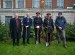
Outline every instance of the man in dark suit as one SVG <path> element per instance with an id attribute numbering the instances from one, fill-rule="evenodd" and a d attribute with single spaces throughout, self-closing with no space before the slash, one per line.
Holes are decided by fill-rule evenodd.
<path id="1" fill-rule="evenodd" d="M 40 12 L 36 12 L 36 17 L 34 19 L 34 23 L 33 21 L 35 32 L 35 42 L 36 44 L 40 43 L 40 33 L 41 31 L 40 30 L 42 26 L 42 18 L 40 16 Z"/>
<path id="2" fill-rule="evenodd" d="M 23 20 L 23 43 L 25 46 L 25 42 L 26 40 L 29 45 L 29 42 L 30 32 L 30 28 L 32 25 L 32 20 L 29 16 L 29 13 L 26 14 L 27 18 L 26 16 Z"/>
<path id="3" fill-rule="evenodd" d="M 15 18 L 12 18 L 10 21 L 10 29 L 11 35 L 13 42 L 13 46 L 17 45 L 15 44 L 19 45 L 19 40 L 21 36 L 21 21 L 22 20 L 18 19 L 18 13 L 16 13 L 15 16 Z M 16 40 L 17 40 L 17 41 L 16 42 Z"/>
<path id="4" fill-rule="evenodd" d="M 66 47 L 66 41 L 65 32 L 65 28 L 67 24 L 66 20 L 64 16 L 62 16 L 62 12 L 59 12 L 57 17 L 55 21 L 55 25 L 57 30 L 58 42 L 58 46 L 60 43 L 60 37 L 62 36 L 63 37 L 63 41 L 64 45 L 63 45 L 66 49 L 67 45 Z"/>
<path id="5" fill-rule="evenodd" d="M 51 36 L 53 29 L 54 31 L 53 19 L 51 18 L 51 14 L 49 13 L 47 13 L 47 16 L 44 20 L 44 25 L 46 36 L 46 46 L 48 46 L 50 44 L 51 40 Z"/>

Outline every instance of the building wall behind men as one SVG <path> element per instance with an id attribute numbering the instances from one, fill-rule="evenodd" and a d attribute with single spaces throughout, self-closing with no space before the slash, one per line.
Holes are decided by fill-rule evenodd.
<path id="1" fill-rule="evenodd" d="M 5 18 L 6 16 L 15 16 L 13 14 L 16 13 L 16 12 L 20 14 L 20 16 L 24 16 L 26 12 L 30 13 L 30 15 L 31 17 L 35 16 L 35 14 L 38 11 L 42 12 L 41 14 L 42 14 L 42 16 L 44 20 L 44 16 L 46 15 L 47 12 L 51 13 L 54 21 L 56 17 L 58 12 L 61 10 L 59 8 L 61 8 L 62 11 L 61 12 L 63 12 L 63 15 L 66 17 L 68 23 L 69 22 L 69 23 L 73 23 L 75 16 L 74 14 L 75 14 L 75 10 L 71 10 L 69 11 L 65 8 L 73 6 L 74 3 L 75 3 L 75 0 L 0 0 L 0 16 L 1 16 L 1 21 L 4 22 L 4 24 L 6 19 Z M 54 9 L 55 11 L 50 11 Z M 63 12 L 64 10 L 66 10 L 66 12 Z M 45 1 L 43 3 L 41 1 Z M 34 8 L 37 8 L 37 9 Z M 11 3 L 13 3 L 11 4 Z M 57 4 L 59 4 L 57 5 Z M 62 5 L 63 4 L 63 6 Z M 7 8 L 5 9 L 5 8 Z M 15 8 L 13 9 L 13 8 Z M 37 9 L 39 9 L 37 10 Z M 59 5 L 60 4 L 60 5 Z M 42 8 L 42 9 L 41 8 Z M 74 12 L 73 11 L 74 11 Z"/>
<path id="2" fill-rule="evenodd" d="M 63 13 L 63 17 L 64 15 L 66 19 L 68 21 L 66 22 L 73 24 L 73 23 L 75 19 L 75 13 L 71 13 L 73 12 L 69 13 Z M 5 23 L 6 18 L 4 17 L 10 17 L 10 16 L 14 17 L 14 13 L 0 13 L 1 18 L 1 22 Z M 50 12 L 53 19 L 55 22 L 56 17 L 58 14 L 58 12 L 54 12 L 52 13 Z M 33 16 L 35 16 L 35 12 L 31 13 L 33 12 L 29 12 L 30 14 L 30 16 L 33 20 Z M 19 16 L 23 16 L 21 17 L 25 16 L 26 13 L 19 13 Z M 44 12 L 42 15 L 44 21 L 44 17 L 45 17 L 47 12 Z M 8 20 L 10 19 L 8 18 L 7 18 Z"/>

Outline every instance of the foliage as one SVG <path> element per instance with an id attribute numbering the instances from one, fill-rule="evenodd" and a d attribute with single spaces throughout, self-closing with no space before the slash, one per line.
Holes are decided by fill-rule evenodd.
<path id="1" fill-rule="evenodd" d="M 6 40 L 8 37 L 8 28 L 4 23 L 3 25 L 0 21 L 0 41 Z"/>
<path id="2" fill-rule="evenodd" d="M 66 28 L 66 37 L 71 38 L 75 38 L 75 25 L 68 24 Z"/>

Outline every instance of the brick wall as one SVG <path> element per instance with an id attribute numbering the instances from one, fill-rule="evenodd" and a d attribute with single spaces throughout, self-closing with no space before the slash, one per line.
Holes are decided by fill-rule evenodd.
<path id="1" fill-rule="evenodd" d="M 57 0 L 52 0 L 52 8 L 56 8 L 57 6 Z"/>
<path id="2" fill-rule="evenodd" d="M 74 5 L 72 4 L 75 4 L 75 0 L 65 0 L 64 3 L 64 8 L 70 7 Z"/>
<path id="3" fill-rule="evenodd" d="M 26 8 L 32 8 L 32 0 L 26 0 Z"/>
<path id="4" fill-rule="evenodd" d="M 1 0 L 1 8 L 3 8 L 3 0 Z"/>

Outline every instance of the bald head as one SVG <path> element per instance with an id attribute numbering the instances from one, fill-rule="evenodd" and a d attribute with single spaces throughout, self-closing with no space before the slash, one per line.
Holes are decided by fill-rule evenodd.
<path id="1" fill-rule="evenodd" d="M 30 14 L 28 13 L 26 13 L 26 15 L 28 18 Z"/>
<path id="2" fill-rule="evenodd" d="M 19 14 L 17 12 L 15 15 L 16 20 L 17 19 L 18 19 Z"/>

